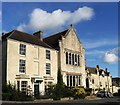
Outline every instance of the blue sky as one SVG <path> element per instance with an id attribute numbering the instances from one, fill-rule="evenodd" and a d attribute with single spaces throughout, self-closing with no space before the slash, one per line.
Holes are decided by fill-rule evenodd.
<path id="1" fill-rule="evenodd" d="M 118 76 L 118 55 L 117 57 L 118 51 L 118 7 L 117 3 L 114 2 L 110 3 L 111 2 L 105 3 L 93 3 L 95 2 L 88 3 L 90 2 L 82 3 L 83 2 L 77 3 L 42 3 L 36 2 L 38 3 L 33 3 L 27 2 L 29 3 L 21 2 L 15 3 L 10 2 L 12 3 L 3 3 L 2 6 L 2 29 L 4 32 L 8 32 L 14 29 L 16 29 L 24 31 L 32 34 L 33 33 L 38 30 L 40 30 L 44 31 L 44 36 L 48 36 L 55 33 L 63 30 L 69 28 L 70 23 L 73 23 L 76 31 L 79 38 L 83 44 L 86 50 L 86 62 L 87 66 L 91 66 L 94 67 L 98 64 L 99 64 L 101 68 L 106 69 L 104 68 L 108 67 L 108 69 L 111 73 L 113 77 Z M 46 20 L 45 22 L 46 17 L 49 17 L 47 22 Z"/>

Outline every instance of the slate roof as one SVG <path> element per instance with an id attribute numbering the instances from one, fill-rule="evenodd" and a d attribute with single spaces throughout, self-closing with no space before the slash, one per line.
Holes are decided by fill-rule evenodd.
<path id="1" fill-rule="evenodd" d="M 2 36 L 2 40 L 6 39 L 7 38 L 13 39 L 16 40 L 21 41 L 32 44 L 44 47 L 48 48 L 53 49 L 52 47 L 45 43 L 46 42 L 40 41 L 40 39 L 39 38 L 33 35 L 23 32 L 16 30 L 14 30 L 10 32 L 5 34 L 5 35 Z"/>
<path id="2" fill-rule="evenodd" d="M 61 40 L 63 35 L 64 37 L 68 31 L 68 28 L 67 30 L 60 32 L 56 34 L 50 36 L 43 39 L 43 41 L 53 48 L 57 50 L 59 49 L 59 40 Z"/>
<path id="3" fill-rule="evenodd" d="M 99 70 L 99 75 L 102 75 L 102 72 L 106 72 L 102 69 Z"/>
<path id="4" fill-rule="evenodd" d="M 92 74 L 97 74 L 96 68 L 92 67 L 86 67 L 86 71 L 88 68 L 89 73 Z"/>

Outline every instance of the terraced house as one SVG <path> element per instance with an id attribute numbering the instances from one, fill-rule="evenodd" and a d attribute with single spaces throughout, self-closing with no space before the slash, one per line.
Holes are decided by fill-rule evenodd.
<path id="1" fill-rule="evenodd" d="M 87 74 L 86 81 L 86 87 L 88 88 L 92 88 L 93 91 L 91 92 L 95 93 L 99 90 L 103 90 L 112 92 L 112 77 L 110 73 L 107 68 L 105 70 L 101 69 L 99 65 L 95 66 L 97 67 L 86 67 L 86 76 Z"/>
<path id="2" fill-rule="evenodd" d="M 16 30 L 14 30 L 8 33 L 2 35 L 2 80 L 3 84 L 11 82 L 9 83 L 15 84 L 17 88 L 23 92 L 26 92 L 27 88 L 31 89 L 33 94 L 36 95 L 40 94 L 44 95 L 49 84 L 56 84 L 57 82 L 57 73 L 60 68 L 63 77 L 63 81 L 67 86 L 71 87 L 82 86 L 95 89 L 100 87 L 103 88 L 107 88 L 107 86 L 111 86 L 111 79 L 110 75 L 106 76 L 107 70 L 106 72 L 101 70 L 100 67 L 92 68 L 88 67 L 85 69 L 86 64 L 85 63 L 85 50 L 74 29 L 73 25 L 70 25 L 70 28 L 68 29 L 53 35 L 43 38 L 43 32 L 41 31 L 36 32 L 32 35 L 27 33 Z M 107 85 L 108 83 L 108 77 L 110 81 L 109 85 Z M 103 80 L 107 82 L 106 86 L 103 81 Z"/>

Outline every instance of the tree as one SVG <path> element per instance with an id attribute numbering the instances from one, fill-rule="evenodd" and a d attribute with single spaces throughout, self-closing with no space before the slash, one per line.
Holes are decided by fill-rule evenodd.
<path id="1" fill-rule="evenodd" d="M 57 83 L 55 87 L 54 92 L 53 99 L 56 100 L 60 100 L 63 96 L 64 98 L 64 89 L 65 85 L 63 81 L 63 77 L 62 76 L 61 71 L 62 70 L 58 69 L 57 79 Z"/>

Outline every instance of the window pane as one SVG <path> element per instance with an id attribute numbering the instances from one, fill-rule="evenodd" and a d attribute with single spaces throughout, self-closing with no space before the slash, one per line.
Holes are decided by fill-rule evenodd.
<path id="1" fill-rule="evenodd" d="M 25 73 L 26 70 L 24 69 L 26 69 L 25 64 L 25 60 L 20 60 L 19 63 L 19 72 L 21 73 Z"/>
<path id="2" fill-rule="evenodd" d="M 74 54 L 72 54 L 72 65 L 74 65 Z"/>
<path id="3" fill-rule="evenodd" d="M 22 81 L 21 84 L 21 89 L 22 93 L 25 93 L 26 95 L 27 89 L 27 81 Z"/>
<path id="4" fill-rule="evenodd" d="M 75 53 L 75 65 L 77 65 L 77 55 Z"/>
<path id="5" fill-rule="evenodd" d="M 68 64 L 68 52 L 66 52 L 66 64 Z"/>
<path id="6" fill-rule="evenodd" d="M 75 76 L 73 76 L 73 86 L 75 86 Z"/>
<path id="7" fill-rule="evenodd" d="M 69 53 L 69 64 L 71 64 L 71 53 Z"/>
<path id="8" fill-rule="evenodd" d="M 69 76 L 67 74 L 67 86 L 69 86 Z"/>
<path id="9" fill-rule="evenodd" d="M 46 63 L 46 74 L 50 74 L 50 63 Z"/>
<path id="10" fill-rule="evenodd" d="M 78 54 L 78 66 L 80 66 L 80 59 Z"/>
<path id="11" fill-rule="evenodd" d="M 22 55 L 26 55 L 26 45 L 20 44 L 20 54 Z"/>
<path id="12" fill-rule="evenodd" d="M 46 59 L 50 59 L 50 51 L 48 50 L 46 50 Z"/>
<path id="13" fill-rule="evenodd" d="M 70 76 L 70 86 L 72 86 L 72 76 Z"/>

